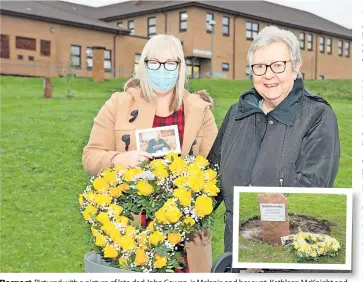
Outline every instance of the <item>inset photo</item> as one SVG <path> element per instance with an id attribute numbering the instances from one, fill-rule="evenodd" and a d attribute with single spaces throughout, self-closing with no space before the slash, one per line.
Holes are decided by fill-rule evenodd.
<path id="1" fill-rule="evenodd" d="M 145 151 L 151 154 L 155 157 L 161 157 L 170 152 L 181 153 L 181 148 L 179 139 L 178 128 L 176 124 L 171 126 L 159 127 L 140 130 L 136 130 L 136 140 L 137 150 Z"/>
<path id="2" fill-rule="evenodd" d="M 234 197 L 233 242 L 233 268 L 287 269 L 345 270 L 351 270 L 352 236 L 352 189 L 322 188 L 291 188 L 235 187 Z"/>

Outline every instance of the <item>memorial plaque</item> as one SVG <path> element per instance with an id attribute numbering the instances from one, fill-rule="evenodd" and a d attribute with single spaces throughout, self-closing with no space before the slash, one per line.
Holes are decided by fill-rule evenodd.
<path id="1" fill-rule="evenodd" d="M 287 198 L 283 194 L 277 193 L 270 193 L 266 194 L 258 194 L 258 201 L 260 213 L 260 222 L 263 241 L 270 243 L 277 244 L 281 245 L 281 237 L 289 235 L 288 206 Z"/>

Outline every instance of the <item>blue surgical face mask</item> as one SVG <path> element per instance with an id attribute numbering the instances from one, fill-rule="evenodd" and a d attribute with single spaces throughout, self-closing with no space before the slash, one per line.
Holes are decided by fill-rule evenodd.
<path id="1" fill-rule="evenodd" d="M 158 70 L 151 70 L 147 68 L 147 70 L 148 80 L 154 90 L 158 92 L 163 93 L 167 92 L 174 87 L 178 79 L 178 67 L 176 70 L 170 71 L 166 70 L 162 64 Z"/>

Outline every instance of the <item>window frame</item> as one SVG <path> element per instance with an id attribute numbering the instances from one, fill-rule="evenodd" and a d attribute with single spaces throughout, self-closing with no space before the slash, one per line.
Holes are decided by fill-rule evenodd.
<path id="1" fill-rule="evenodd" d="M 109 68 L 105 68 L 105 65 L 104 67 L 104 71 L 107 72 L 112 72 L 112 50 L 110 49 L 104 49 L 104 65 L 107 60 L 108 62 L 109 60 L 110 64 L 111 67 Z M 109 59 L 106 59 L 105 53 L 108 52 L 106 51 L 110 52 L 110 56 Z"/>
<path id="2" fill-rule="evenodd" d="M 320 53 L 325 53 L 325 38 L 324 36 L 320 36 L 319 39 L 319 49 Z"/>
<path id="3" fill-rule="evenodd" d="M 313 34 L 312 33 L 308 33 L 307 40 L 307 50 L 309 51 L 313 51 L 313 40 L 314 42 L 313 38 Z M 309 43 L 311 44 L 311 48 L 309 48 Z M 309 40 L 309 35 L 311 39 L 311 41 L 309 41 Z"/>
<path id="4" fill-rule="evenodd" d="M 230 17 L 228 16 L 223 16 L 222 19 L 222 35 L 228 37 L 230 36 Z M 228 23 L 226 26 L 223 22 L 224 19 L 228 19 Z M 224 27 L 227 27 L 228 32 L 226 33 L 224 33 Z"/>
<path id="5" fill-rule="evenodd" d="M 225 72 L 229 72 L 230 70 L 230 64 L 225 62 L 223 62 L 222 65 L 222 71 Z M 225 65 L 227 65 L 226 69 L 225 66 Z"/>
<path id="6" fill-rule="evenodd" d="M 187 11 L 181 11 L 179 14 L 179 32 L 185 32 L 187 31 L 187 27 L 185 28 L 186 29 L 182 28 L 182 23 L 184 23 L 185 22 L 187 26 L 187 20 L 188 19 L 183 20 L 182 17 L 183 14 L 186 14 L 188 17 L 188 15 Z"/>
<path id="7" fill-rule="evenodd" d="M 344 41 L 344 57 L 349 58 L 350 56 L 350 45 L 351 47 L 350 41 Z M 346 44 L 348 44 L 348 48 L 346 48 Z M 348 51 L 347 53 L 345 52 Z"/>
<path id="8" fill-rule="evenodd" d="M 0 58 L 3 59 L 10 59 L 10 35 L 1 33 L 0 35 L 1 37 L 1 47 Z"/>
<path id="9" fill-rule="evenodd" d="M 82 60 L 81 56 L 82 52 L 82 47 L 80 45 L 76 45 L 72 44 L 70 46 L 70 64 L 72 68 L 81 69 L 82 64 Z M 72 58 L 74 57 L 79 57 L 79 66 L 74 66 L 72 62 Z M 72 47 L 78 47 L 79 49 L 79 55 L 75 55 L 71 53 Z"/>
<path id="10" fill-rule="evenodd" d="M 127 28 L 130 32 L 130 34 L 134 34 L 135 32 L 135 25 L 134 20 L 128 20 L 127 23 Z M 134 25 L 132 26 L 134 27 L 130 28 L 130 24 Z"/>
<path id="11" fill-rule="evenodd" d="M 258 22 L 246 21 L 246 33 L 248 32 L 251 32 L 251 37 L 248 37 L 247 34 L 246 35 L 246 39 L 250 41 L 253 41 L 255 37 L 254 38 L 254 34 L 256 34 L 256 37 L 259 32 L 259 27 L 260 27 Z M 251 29 L 248 29 L 248 24 L 252 25 L 251 26 Z M 254 26 L 256 26 L 257 24 L 257 30 L 258 31 L 254 30 Z"/>
<path id="12" fill-rule="evenodd" d="M 147 20 L 147 26 L 148 36 L 146 36 L 150 39 L 152 36 L 156 35 L 156 16 L 150 16 L 152 17 L 148 17 Z M 150 29 L 151 27 L 155 27 L 155 33 L 150 33 Z M 155 19 L 155 23 L 154 25 L 150 25 L 150 21 L 151 19 Z"/>
<path id="13" fill-rule="evenodd" d="M 338 45 L 337 43 L 338 51 L 338 56 L 342 57 L 343 55 L 343 40 L 338 40 Z M 341 46 L 339 46 L 340 44 L 341 42 Z"/>
<path id="14" fill-rule="evenodd" d="M 92 70 L 93 66 L 93 48 L 91 47 L 86 47 L 86 56 L 87 54 L 86 58 L 87 66 L 87 70 Z M 92 66 L 89 66 L 88 63 L 88 59 L 92 59 Z M 89 48 L 92 52 L 92 53 L 91 57 L 87 52 L 88 49 L 89 51 Z"/>
<path id="15" fill-rule="evenodd" d="M 208 27 L 209 23 L 208 19 L 208 15 L 212 15 L 211 21 L 212 19 L 214 22 L 214 13 L 207 12 L 206 15 L 206 32 L 208 33 L 212 33 L 212 30 L 209 30 Z M 214 29 L 214 27 L 211 28 Z"/>
<path id="16" fill-rule="evenodd" d="M 327 40 L 327 53 L 328 55 L 332 55 L 333 43 L 333 39 L 330 37 L 328 37 Z M 328 43 L 330 39 L 330 44 L 328 44 Z M 329 50 L 330 48 L 330 52 Z"/>
<path id="17" fill-rule="evenodd" d="M 299 37 L 299 45 L 301 50 L 305 50 L 305 43 L 306 39 L 305 32 L 300 32 Z M 303 39 L 301 39 L 301 35 L 303 35 Z M 301 44 L 302 42 L 303 43 L 302 45 L 304 46 L 301 46 Z"/>

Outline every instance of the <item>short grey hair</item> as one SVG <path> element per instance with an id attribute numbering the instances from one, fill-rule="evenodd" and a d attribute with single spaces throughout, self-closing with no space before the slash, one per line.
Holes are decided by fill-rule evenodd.
<path id="1" fill-rule="evenodd" d="M 300 50 L 300 45 L 298 40 L 296 36 L 292 32 L 287 30 L 281 29 L 275 26 L 267 26 L 261 30 L 253 41 L 248 51 L 247 58 L 250 67 L 253 63 L 253 58 L 254 52 L 258 49 L 266 46 L 272 43 L 277 42 L 281 42 L 285 43 L 288 48 L 292 65 L 293 70 L 295 73 L 296 66 L 298 63 L 302 63 L 302 58 Z M 301 78 L 302 77 L 299 71 L 296 77 Z"/>

